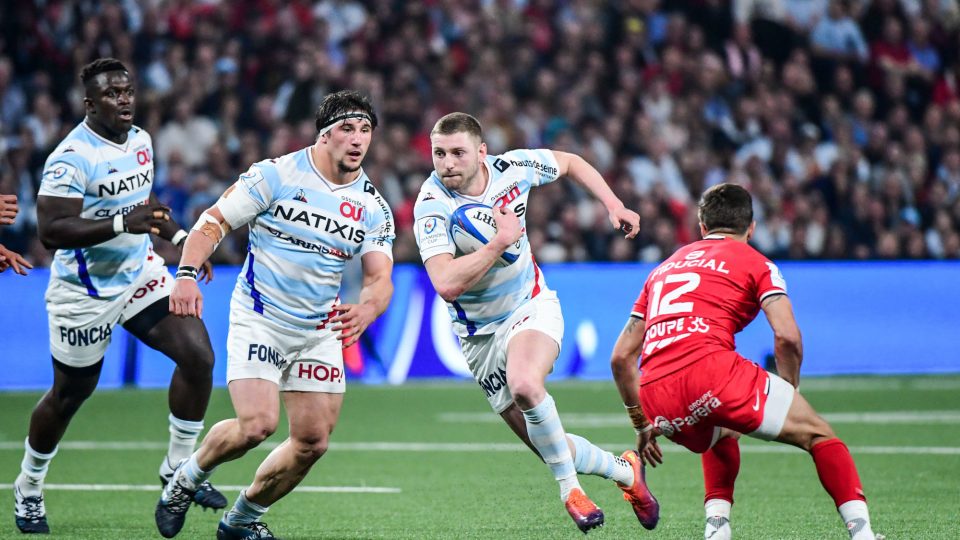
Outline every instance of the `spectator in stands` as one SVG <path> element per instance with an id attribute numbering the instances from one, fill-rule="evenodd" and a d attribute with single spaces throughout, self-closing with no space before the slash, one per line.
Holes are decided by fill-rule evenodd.
<path id="1" fill-rule="evenodd" d="M 180 178 L 177 207 L 189 213 L 189 200 L 202 201 L 208 184 L 214 192 L 263 155 L 302 144 L 305 132 L 294 111 L 309 109 L 318 95 L 350 85 L 372 95 L 388 132 L 372 146 L 366 165 L 401 219 L 416 193 L 406 184 L 430 171 L 429 132 L 433 119 L 453 110 L 471 110 L 488 126 L 488 143 L 500 148 L 560 145 L 591 154 L 612 186 L 622 186 L 623 198 L 654 209 L 635 246 L 622 246 L 591 233 L 596 213 L 565 188 L 551 194 L 541 228 L 545 231 L 561 228 L 571 206 L 582 234 L 543 237 L 541 247 L 559 260 L 639 258 L 657 250 L 659 218 L 673 225 L 678 236 L 696 234 L 674 202 L 684 190 L 689 198 L 722 181 L 761 182 L 792 201 L 823 195 L 829 219 L 819 256 L 796 249 L 797 257 L 874 257 L 881 251 L 875 243 L 883 230 L 893 232 L 901 256 L 919 255 L 917 236 L 942 239 L 939 249 L 924 249 L 927 257 L 948 257 L 953 236 L 934 223 L 938 208 L 956 203 L 955 184 L 939 176 L 960 138 L 960 12 L 956 2 L 879 0 L 690 0 L 613 3 L 487 2 L 473 12 L 454 2 L 408 3 L 390 13 L 360 1 L 116 3 L 92 0 L 58 11 L 37 0 L 2 4 L 0 21 L 28 21 L 6 27 L 0 42 L 0 176 L 19 197 L 22 219 L 0 232 L 0 241 L 41 265 L 50 257 L 35 241 L 34 200 L 46 139 L 62 137 L 57 126 L 74 124 L 81 116 L 79 88 L 67 74 L 101 53 L 129 57 L 132 68 L 143 75 L 141 126 L 155 134 L 159 191 L 171 174 Z M 900 226 L 900 218 L 884 221 L 869 233 L 847 215 L 851 189 L 832 195 L 835 163 L 842 162 L 847 185 L 885 176 L 885 146 L 898 143 L 905 191 L 922 217 L 916 231 Z M 757 244 L 769 226 L 772 238 L 781 238 L 796 217 L 791 201 L 779 209 L 760 196 Z M 634 185 L 639 164 L 656 164 L 673 187 L 647 190 L 650 174 Z M 398 227 L 397 261 L 417 261 L 407 227 Z M 243 252 L 244 234 L 224 243 L 227 262 Z M 768 239 L 766 255 L 790 256 L 783 242 Z M 957 230 L 960 210 L 950 206 L 951 222 L 938 222 Z M 870 206 L 882 193 L 868 189 L 860 203 Z M 809 200 L 810 215 L 820 217 L 816 201 Z M 663 151 L 648 144 L 651 138 L 665 142 Z"/>

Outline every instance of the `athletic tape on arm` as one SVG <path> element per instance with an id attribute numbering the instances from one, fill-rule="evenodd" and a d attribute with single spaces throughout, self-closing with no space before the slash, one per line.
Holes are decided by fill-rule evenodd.
<path id="1" fill-rule="evenodd" d="M 214 242 L 214 250 L 230 230 L 229 225 L 223 224 L 215 217 L 208 212 L 210 211 L 204 211 L 192 229 L 193 231 L 197 231 L 209 238 Z"/>

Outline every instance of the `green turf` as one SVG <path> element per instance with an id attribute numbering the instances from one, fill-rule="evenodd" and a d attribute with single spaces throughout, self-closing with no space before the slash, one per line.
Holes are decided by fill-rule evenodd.
<path id="1" fill-rule="evenodd" d="M 284 539 L 341 538 L 581 538 L 562 507 L 549 472 L 528 450 L 502 451 L 424 451 L 333 448 L 310 473 L 303 485 L 395 487 L 401 494 L 364 494 L 293 493 L 275 505 L 264 519 Z M 868 496 L 875 530 L 892 539 L 958 539 L 958 501 L 960 497 L 960 429 L 960 376 L 904 378 L 838 378 L 804 381 L 802 391 L 820 412 L 949 411 L 946 417 L 903 423 L 835 423 L 834 428 L 852 449 Z M 350 386 L 334 443 L 516 443 L 515 437 L 500 423 L 485 421 L 491 413 L 476 385 L 464 383 L 386 387 Z M 733 519 L 733 532 L 738 539 L 847 539 L 829 497 L 821 489 L 811 460 L 803 452 L 755 453 L 747 447 L 775 445 L 745 440 Z M 606 527 L 590 533 L 591 538 L 697 539 L 702 535 L 702 489 L 699 458 L 666 442 L 666 464 L 648 472 L 648 480 L 661 502 L 661 523 L 653 533 L 642 529 L 612 483 L 591 476 L 582 480 L 586 491 L 606 512 Z M 159 538 L 152 521 L 157 492 L 86 492 L 49 490 L 46 495 L 49 520 L 56 538 L 113 539 Z M 125 390 L 98 392 L 78 414 L 64 441 L 135 441 L 163 444 L 166 440 L 165 394 L 158 391 Z M 87 450 L 63 448 L 53 463 L 47 482 L 63 484 L 152 484 L 164 450 Z M 592 426 L 581 422 L 567 429 L 619 453 L 633 442 L 625 415 L 621 426 L 610 425 L 623 413 L 612 383 L 560 383 L 549 385 L 562 413 L 572 420 L 587 414 L 615 420 Z M 0 393 L 0 484 L 11 483 L 18 470 L 29 413 L 39 393 Z M 257 451 L 218 469 L 213 483 L 246 485 L 265 452 Z M 218 516 L 194 508 L 179 538 L 213 538 Z M 208 425 L 232 414 L 226 391 L 217 390 L 210 406 Z M 946 447 L 942 454 L 877 454 L 878 447 Z M 0 519 L 0 538 L 17 538 L 7 489 L 7 517 Z M 467 414 L 467 420 L 455 423 L 438 415 L 442 412 Z M 270 440 L 282 440 L 282 430 Z"/>

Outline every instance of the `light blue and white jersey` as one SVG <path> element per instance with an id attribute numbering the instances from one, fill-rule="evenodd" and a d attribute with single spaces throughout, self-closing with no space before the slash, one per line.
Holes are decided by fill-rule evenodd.
<path id="1" fill-rule="evenodd" d="M 134 125 L 129 131 L 125 144 L 116 144 L 95 133 L 85 122 L 80 122 L 52 152 L 45 163 L 39 195 L 83 199 L 80 218 L 101 220 L 132 211 L 136 206 L 148 203 L 154 177 L 152 139 L 146 131 Z M 137 280 L 147 257 L 154 257 L 150 236 L 146 234 L 128 234 L 124 233 L 102 243 L 83 248 L 56 250 L 51 270 L 51 280 L 57 280 L 92 297 L 111 298 L 121 294 Z"/>
<path id="2" fill-rule="evenodd" d="M 391 209 L 363 171 L 355 181 L 345 185 L 337 185 L 326 180 L 314 165 L 309 148 L 254 164 L 224 196 L 242 196 L 248 199 L 242 206 L 251 209 L 247 215 L 223 215 L 235 228 L 247 222 L 250 226 L 248 254 L 233 293 L 233 301 L 274 321 L 300 328 L 322 328 L 338 298 L 343 270 L 348 259 L 374 252 L 384 253 L 392 259 L 392 245 L 396 234 Z"/>
<path id="3" fill-rule="evenodd" d="M 483 194 L 471 197 L 446 189 L 435 170 L 424 183 L 414 207 L 416 240 L 423 260 L 445 253 L 460 256 L 451 236 L 452 214 L 460 206 L 471 203 L 481 203 L 492 207 L 502 205 L 514 211 L 519 218 L 524 231 L 521 237 L 521 251 L 517 261 L 507 266 L 494 266 L 472 287 L 447 306 L 455 332 L 461 336 L 490 334 L 519 307 L 532 298 L 548 290 L 544 278 L 531 253 L 525 229 L 525 217 L 527 201 L 531 188 L 554 181 L 559 175 L 559 165 L 552 151 L 546 149 L 514 150 L 498 156 L 488 156 L 483 165 L 489 174 L 489 181 Z"/>

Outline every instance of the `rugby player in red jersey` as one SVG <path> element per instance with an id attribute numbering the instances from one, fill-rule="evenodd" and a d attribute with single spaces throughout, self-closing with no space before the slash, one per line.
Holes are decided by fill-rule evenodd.
<path id="1" fill-rule="evenodd" d="M 802 341 L 782 275 L 776 265 L 747 244 L 754 230 L 752 198 L 744 187 L 722 183 L 704 192 L 698 210 L 702 239 L 678 250 L 649 275 L 615 347 L 611 361 L 616 384 L 638 433 L 638 450 L 645 463 L 655 466 L 662 461 L 662 453 L 654 437 L 660 434 L 696 453 L 701 453 L 705 485 L 706 539 L 719 540 L 732 538 L 729 521 L 735 481 L 741 463 L 737 439 L 742 435 L 794 445 L 810 452 L 823 487 L 832 496 L 852 540 L 874 539 L 861 482 L 848 448 L 797 390 L 802 356 Z M 779 377 L 736 354 L 734 336 L 753 320 L 762 309 L 774 333 L 774 350 Z M 641 358 L 639 375 L 636 361 Z"/>

